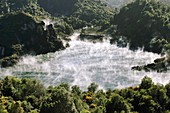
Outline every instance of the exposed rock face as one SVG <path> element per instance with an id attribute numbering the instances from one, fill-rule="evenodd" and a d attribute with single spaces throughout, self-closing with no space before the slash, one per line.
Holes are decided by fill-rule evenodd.
<path id="1" fill-rule="evenodd" d="M 64 48 L 62 41 L 58 38 L 56 33 L 53 27 L 53 25 L 48 25 L 46 29 L 44 29 L 45 24 L 43 23 L 45 22 L 36 22 L 34 18 L 31 16 L 27 14 L 23 13 L 18 13 L 16 14 L 12 14 L 6 15 L 0 18 L 0 58 L 9 57 L 15 54 L 19 56 L 23 54 L 28 54 L 32 53 L 36 55 L 39 54 L 44 54 L 48 52 L 53 52 Z"/>

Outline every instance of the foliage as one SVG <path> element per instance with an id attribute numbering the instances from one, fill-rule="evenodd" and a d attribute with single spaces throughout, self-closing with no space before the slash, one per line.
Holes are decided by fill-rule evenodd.
<path id="1" fill-rule="evenodd" d="M 119 13 L 115 15 L 114 19 L 112 20 L 112 24 L 116 26 L 117 32 L 116 34 L 126 36 L 130 44 L 130 48 L 133 49 L 135 49 L 139 47 L 143 47 L 144 45 L 144 50 L 151 51 L 158 53 L 161 53 L 162 49 L 164 45 L 170 42 L 169 38 L 170 34 L 169 35 L 170 31 L 169 25 L 170 25 L 169 21 L 170 13 L 170 7 L 166 5 L 164 5 L 160 2 L 156 2 L 156 0 L 135 0 L 135 1 L 128 4 L 120 9 Z"/>
<path id="2" fill-rule="evenodd" d="M 106 105 L 106 109 L 107 113 L 113 113 L 118 112 L 119 113 L 124 111 L 126 113 L 130 112 L 130 108 L 126 102 L 123 98 L 124 97 L 119 96 L 121 95 L 115 94 L 113 93 L 110 98 L 107 102 Z"/>
<path id="3" fill-rule="evenodd" d="M 56 51 L 64 48 L 63 44 L 58 35 L 67 36 L 72 34 L 74 30 L 88 26 L 95 26 L 100 27 L 102 31 L 108 28 L 109 33 L 113 32 L 113 36 L 122 43 L 130 41 L 130 48 L 135 48 L 144 46 L 145 50 L 151 51 L 159 53 L 163 50 L 170 51 L 170 25 L 169 21 L 170 11 L 169 7 L 153 0 L 137 0 L 128 4 L 120 9 L 114 18 L 114 15 L 116 11 L 99 0 L 19 0 L 0 0 L 0 45 L 1 49 L 0 60 L 1 66 L 10 66 L 17 62 L 20 56 L 24 54 L 39 54 Z M 39 81 L 25 78 L 5 77 L 0 83 L 0 112 L 3 113 L 59 113 L 110 113 L 123 112 L 127 113 L 131 112 L 148 113 L 165 113 L 170 111 L 170 83 L 165 86 L 153 83 L 151 78 L 147 77 L 144 77 L 140 85 L 123 89 L 117 89 L 113 90 L 109 89 L 106 92 L 102 90 L 97 90 L 98 86 L 97 84 L 93 83 L 87 88 L 87 91 L 83 91 L 77 86 L 70 87 L 68 84 L 63 83 L 55 87 L 51 86 L 46 89 Z M 48 17 L 55 22 L 46 26 L 45 21 L 39 21 L 43 17 Z M 166 60 L 167 63 L 170 60 Z"/>
<path id="4" fill-rule="evenodd" d="M 0 37 L 1 42 L 0 43 L 0 59 L 0 63 L 2 67 L 11 66 L 18 62 L 18 58 L 22 55 L 27 54 L 43 54 L 49 52 L 55 52 L 53 51 L 64 49 L 64 47 L 60 37 L 65 37 L 74 33 L 74 29 L 78 29 L 82 28 L 86 26 L 100 26 L 104 31 L 109 25 L 110 19 L 113 18 L 114 13 L 114 9 L 110 8 L 104 3 L 100 1 L 90 0 L 50 0 L 46 1 L 40 0 L 2 0 L 0 3 L 0 27 L 1 25 L 0 32 Z M 43 18 L 49 18 L 52 24 L 46 26 L 46 19 Z M 17 58 L 11 56 L 15 54 Z M 37 42 L 41 44 L 37 45 Z M 41 20 L 44 19 L 44 21 Z M 62 38 L 65 39 L 67 38 Z"/>
<path id="5" fill-rule="evenodd" d="M 66 22 L 73 26 L 73 28 L 78 29 L 83 27 L 95 25 L 98 26 L 103 26 L 106 24 L 104 23 L 109 23 L 111 18 L 112 18 L 115 10 L 109 7 L 104 3 L 100 1 L 90 0 L 53 0 L 38 0 L 38 2 L 40 5 L 42 7 L 48 12 L 54 16 L 63 18 Z"/>
<path id="6" fill-rule="evenodd" d="M 170 93 L 169 95 L 170 89 L 170 83 L 164 86 L 160 84 L 154 84 L 150 78 L 146 76 L 142 80 L 141 84 L 139 86 L 131 87 L 123 89 L 108 90 L 105 92 L 102 90 L 96 90 L 92 92 L 87 91 L 83 91 L 77 86 L 73 86 L 70 90 L 70 86 L 68 84 L 64 83 L 54 87 L 52 86 L 45 88 L 39 81 L 31 79 L 24 78 L 6 77 L 1 81 L 1 85 L 0 89 L 1 93 L 0 100 L 0 112 L 3 113 L 48 113 L 46 112 L 53 113 L 110 113 L 131 113 L 129 112 L 138 113 L 164 113 L 170 111 Z M 89 87 L 96 86 L 93 82 Z"/>
<path id="7" fill-rule="evenodd" d="M 16 1 L 10 0 L 1 0 L 0 3 L 0 15 L 3 15 L 8 13 L 17 12 L 23 12 L 28 13 L 35 16 L 44 16 L 49 17 L 50 15 L 49 13 L 45 12 L 43 8 L 41 8 L 37 2 L 37 0 L 14 0 Z"/>
<path id="8" fill-rule="evenodd" d="M 27 13 L 10 13 L 12 14 L 7 14 L 1 17 L 0 20 L 0 27 L 1 25 L 0 32 L 0 54 L 0 58 L 2 58 L 0 61 L 2 67 L 10 66 L 15 64 L 18 60 L 19 56 L 23 55 L 24 54 L 35 54 L 35 55 L 39 54 L 43 54 L 48 52 L 52 52 L 63 49 L 65 48 L 59 36 L 67 36 L 72 34 L 73 32 L 73 28 L 63 21 L 59 22 L 54 20 L 54 25 L 50 24 L 49 25 L 45 25 L 44 21 L 38 21 L 36 17 L 31 15 Z"/>
<path id="9" fill-rule="evenodd" d="M 92 82 L 88 88 L 88 91 L 90 92 L 94 92 L 93 93 L 97 90 L 98 86 L 97 84 L 93 83 Z"/>
<path id="10" fill-rule="evenodd" d="M 73 16 L 78 17 L 80 17 L 78 18 L 87 22 L 89 22 L 93 25 L 104 25 L 102 24 L 106 22 L 104 21 L 111 21 L 109 20 L 113 17 L 114 13 L 114 9 L 112 9 L 108 7 L 106 7 L 108 6 L 100 1 L 88 0 L 79 0 L 77 4 L 76 5 L 76 9 L 74 13 L 73 12 Z"/>
<path id="11" fill-rule="evenodd" d="M 47 11 L 52 14 L 56 16 L 64 14 L 65 15 L 69 15 L 74 11 L 74 7 L 75 3 L 79 0 L 68 0 L 70 1 L 66 0 L 38 0 L 38 5 L 39 3 L 41 7 L 42 7 Z"/>
<path id="12" fill-rule="evenodd" d="M 56 112 L 63 113 L 76 113 L 76 110 L 74 105 L 73 100 L 70 94 L 71 93 L 67 91 L 64 87 L 61 86 L 57 86 L 59 87 L 55 87 L 54 90 L 53 88 L 51 94 L 50 95 L 45 101 L 42 105 L 41 110 L 40 108 L 40 113 L 48 113 L 46 112 L 54 113 L 58 113 Z"/>
<path id="13" fill-rule="evenodd" d="M 142 79 L 142 81 L 140 85 L 140 89 L 148 89 L 152 87 L 153 83 L 151 79 L 152 78 L 150 78 L 146 76 Z"/>
<path id="14" fill-rule="evenodd" d="M 150 43 L 150 47 L 152 52 L 159 53 L 163 53 L 164 51 L 162 50 L 166 50 L 163 48 L 167 45 L 165 44 L 168 44 L 167 40 L 166 40 L 163 38 L 153 38 Z"/>

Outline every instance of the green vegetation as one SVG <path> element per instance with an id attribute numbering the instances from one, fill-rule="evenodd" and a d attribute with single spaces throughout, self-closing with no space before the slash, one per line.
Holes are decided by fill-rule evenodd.
<path id="1" fill-rule="evenodd" d="M 42 54 L 50 52 L 54 52 L 65 48 L 61 40 L 56 33 L 60 34 L 63 32 L 68 35 L 73 32 L 72 28 L 67 24 L 66 23 L 62 25 L 58 24 L 59 25 L 55 24 L 55 29 L 52 24 L 45 26 L 45 23 L 42 21 L 37 21 L 36 17 L 29 15 L 31 14 L 23 13 L 13 13 L 11 14 L 7 14 L 1 17 L 0 20 L 0 27 L 1 25 L 0 32 L 0 43 L 1 51 L 0 58 L 2 58 L 0 61 L 2 67 L 10 66 L 16 63 L 16 58 L 20 58 L 16 56 L 20 56 L 24 54 Z M 61 29 L 64 31 L 59 31 L 59 29 Z"/>
<path id="2" fill-rule="evenodd" d="M 114 112 L 121 113 L 168 113 L 170 110 L 170 83 L 164 86 L 160 84 L 154 84 L 150 78 L 146 76 L 142 80 L 140 85 L 138 86 L 131 87 L 123 89 L 117 89 L 113 90 L 109 89 L 106 91 L 101 90 L 97 90 L 98 85 L 93 83 L 89 86 L 87 91 L 83 91 L 77 86 L 73 86 L 70 88 L 69 84 L 63 83 L 55 87 L 51 86 L 45 88 L 39 81 L 31 79 L 25 78 L 20 79 L 13 77 L 6 77 L 0 81 L 0 112 L 3 113 L 48 113 L 46 112 L 53 113 L 116 113 Z"/>
<path id="3" fill-rule="evenodd" d="M 114 15 L 114 9 L 112 9 L 108 7 L 105 6 L 108 6 L 100 1 L 88 0 L 79 0 L 78 4 L 77 2 L 75 9 L 76 8 L 75 12 L 73 13 L 73 17 L 79 17 L 80 20 L 87 21 L 85 22 L 92 24 L 90 25 L 102 26 L 106 24 L 109 24 L 107 23 L 111 21 L 110 20 Z"/>
<path id="4" fill-rule="evenodd" d="M 11 66 L 18 62 L 21 55 L 28 54 L 43 54 L 60 50 L 65 48 L 62 41 L 65 37 L 71 35 L 74 31 L 74 29 L 82 29 L 87 26 L 91 28 L 84 32 L 86 33 L 93 32 L 102 34 L 107 31 L 112 37 L 111 43 L 116 42 L 124 46 L 128 43 L 130 43 L 130 49 L 135 49 L 139 47 L 144 47 L 144 50 L 151 51 L 157 53 L 166 53 L 168 57 L 160 59 L 156 59 L 153 64 L 149 64 L 141 67 L 137 66 L 132 69 L 151 71 L 149 70 L 165 71 L 170 63 L 170 6 L 161 3 L 168 3 L 168 0 L 158 2 L 155 0 L 136 0 L 126 5 L 119 10 L 109 7 L 104 0 L 27 0 L 0 0 L 0 63 L 2 67 Z M 58 113 L 131 113 L 166 113 L 170 112 L 170 83 L 164 86 L 160 84 L 154 84 L 150 78 L 146 77 L 144 78 L 139 86 L 122 89 L 117 89 L 113 90 L 109 89 L 107 91 L 97 90 L 97 85 L 93 82 L 87 89 L 87 91 L 83 91 L 77 86 L 70 87 L 69 85 L 64 83 L 54 87 L 53 86 L 45 87 L 38 81 L 24 78 L 20 79 L 12 77 L 7 77 L 0 81 L 0 113 Z M 48 18 L 51 22 L 47 26 L 44 19 Z"/>
<path id="5" fill-rule="evenodd" d="M 114 14 L 115 13 L 113 8 L 107 7 L 107 5 L 99 0 L 95 1 L 95 0 L 58 0 L 39 0 L 38 2 L 40 5 L 42 7 L 48 12 L 54 16 L 56 17 L 60 17 L 62 18 L 76 29 L 77 29 L 88 26 L 102 26 L 107 25 L 110 21 L 111 17 L 112 19 Z"/>
<path id="6" fill-rule="evenodd" d="M 63 15 L 70 15 L 74 12 L 75 6 L 75 4 L 79 1 L 77 0 L 68 0 L 70 1 L 66 0 L 38 0 L 38 4 L 41 4 L 39 5 L 45 9 L 45 10 L 51 14 L 56 16 Z"/>
<path id="7" fill-rule="evenodd" d="M 159 62 L 155 62 L 151 64 L 147 64 L 142 66 L 136 66 L 131 68 L 135 70 L 156 71 L 160 72 L 165 71 L 167 71 L 170 63 L 169 61 L 170 39 L 170 6 L 168 5 L 168 1 L 164 0 L 133 0 L 135 1 L 129 3 L 120 9 L 120 10 L 114 17 L 111 21 L 111 25 L 107 32 L 112 35 L 111 44 L 116 42 L 119 46 L 127 46 L 127 43 L 129 43 L 130 49 L 135 50 L 139 48 L 144 48 L 145 51 L 148 51 L 165 55 L 166 53 L 166 58 L 164 58 L 164 60 Z"/>
<path id="8" fill-rule="evenodd" d="M 156 1 L 158 0 L 140 0 L 128 1 L 127 4 L 119 10 L 107 6 L 112 5 L 116 2 L 115 1 L 105 0 L 46 0 L 48 1 L 42 0 L 15 0 L 17 1 L 9 0 L 4 0 L 0 2 L 0 15 L 4 16 L 5 14 L 10 13 L 22 12 L 29 14 L 39 20 L 46 18 L 49 18 L 57 23 L 55 25 L 56 35 L 67 36 L 73 33 L 73 29 L 81 29 L 87 26 L 93 26 L 96 28 L 94 32 L 100 32 L 104 33 L 107 30 L 110 35 L 111 33 L 113 37 L 111 43 L 116 42 L 121 45 L 126 46 L 125 42 L 126 43 L 130 43 L 130 48 L 135 49 L 139 47 L 144 47 L 144 51 L 145 50 L 158 53 L 166 52 L 163 51 L 169 49 L 169 44 L 170 40 L 169 39 L 170 34 L 169 24 L 170 26 L 169 19 L 170 7 L 161 3 L 168 3 L 167 0 Z M 123 4 L 126 2 L 123 0 L 119 0 L 118 2 Z"/>
<path id="9" fill-rule="evenodd" d="M 113 18 L 114 13 L 114 9 L 106 6 L 108 5 L 104 2 L 102 2 L 99 0 L 95 1 L 95 0 L 51 0 L 15 0 L 17 1 L 9 0 L 4 0 L 0 2 L 0 15 L 2 15 L 13 12 L 23 12 L 28 13 L 32 15 L 44 18 L 56 18 L 61 17 L 61 19 L 63 19 L 71 25 L 76 29 L 81 28 L 87 26 L 95 25 L 99 26 L 103 25 L 108 24 L 111 18 Z"/>
<path id="10" fill-rule="evenodd" d="M 1 0 L 0 3 L 0 15 L 2 15 L 13 12 L 23 12 L 28 13 L 35 16 L 46 16 L 46 17 L 50 16 L 50 14 L 44 11 L 44 9 L 40 7 L 38 3 L 37 4 L 37 0 L 14 0 L 16 1 L 10 0 Z"/>
<path id="11" fill-rule="evenodd" d="M 28 54 L 43 54 L 48 52 L 52 52 L 63 49 L 65 48 L 62 42 L 62 40 L 68 41 L 67 36 L 72 35 L 75 29 L 82 29 L 83 27 L 95 25 L 93 26 L 100 26 L 97 28 L 106 29 L 109 25 L 110 19 L 113 18 L 114 10 L 108 7 L 103 3 L 99 1 L 89 0 L 50 0 L 46 1 L 42 0 L 2 0 L 0 3 L 0 59 L 0 63 L 2 67 L 12 66 L 17 63 L 18 59 L 21 55 Z M 46 26 L 46 20 L 50 24 Z M 65 45 L 69 46 L 68 44 Z"/>
<path id="12" fill-rule="evenodd" d="M 128 4 L 122 8 L 121 8 L 119 13 L 116 15 L 112 21 L 112 24 L 116 26 L 116 31 L 115 35 L 125 36 L 129 43 L 130 43 L 130 47 L 131 49 L 135 49 L 139 47 L 144 47 L 144 50 L 160 53 L 162 52 L 162 50 L 166 44 L 170 43 L 170 38 L 169 40 L 170 32 L 170 24 L 169 19 L 170 15 L 170 7 L 166 5 L 164 5 L 160 2 L 156 2 L 155 0 L 135 0 L 135 1 Z"/>

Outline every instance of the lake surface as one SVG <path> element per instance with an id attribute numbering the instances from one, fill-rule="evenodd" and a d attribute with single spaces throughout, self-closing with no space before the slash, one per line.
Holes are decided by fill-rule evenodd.
<path id="1" fill-rule="evenodd" d="M 22 77 L 26 77 L 35 78 L 43 81 L 46 86 L 51 85 L 56 85 L 63 82 L 67 82 L 71 85 L 78 85 L 81 89 L 86 90 L 90 83 L 94 82 L 98 84 L 100 89 L 101 88 L 105 90 L 109 88 L 113 89 L 118 88 L 123 88 L 138 85 L 143 77 L 147 75 L 152 78 L 155 83 L 160 83 L 165 84 L 169 82 L 170 78 L 170 74 L 166 73 L 148 72 L 140 71 L 142 72 L 136 71 L 132 71 L 131 66 L 142 65 L 153 62 L 154 59 L 160 57 L 160 55 L 147 52 L 143 52 L 142 50 L 134 51 L 129 50 L 128 47 L 124 48 L 120 48 L 115 45 L 110 45 L 109 41 L 105 41 L 101 43 L 95 43 L 85 42 L 78 40 L 79 33 L 75 33 L 70 37 L 73 41 L 70 41 L 70 47 L 62 51 L 58 51 L 54 53 L 49 53 L 44 55 L 32 56 L 24 56 L 17 65 L 9 68 L 4 69 L 0 69 L 0 73 L 1 77 L 12 75 L 13 76 Z"/>

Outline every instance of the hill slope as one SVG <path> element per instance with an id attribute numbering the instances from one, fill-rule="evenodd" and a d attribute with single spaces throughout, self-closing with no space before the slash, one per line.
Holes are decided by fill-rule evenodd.
<path id="1" fill-rule="evenodd" d="M 149 2 L 146 0 L 138 0 L 136 1 L 131 3 L 122 8 L 121 9 L 119 13 L 114 17 L 113 24 L 117 26 L 117 34 L 119 34 L 125 36 L 130 43 L 130 48 L 135 49 L 133 48 L 143 47 L 144 45 L 144 49 L 148 51 L 156 52 L 157 53 L 161 53 L 163 46 L 169 42 L 170 42 L 170 20 L 169 22 L 170 16 L 170 7 L 169 7 L 158 2 L 151 1 Z"/>

